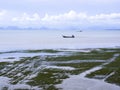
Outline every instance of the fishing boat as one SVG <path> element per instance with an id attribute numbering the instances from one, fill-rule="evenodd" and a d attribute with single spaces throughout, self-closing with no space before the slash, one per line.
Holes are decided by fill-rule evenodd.
<path id="1" fill-rule="evenodd" d="M 63 38 L 75 38 L 75 36 L 74 35 L 68 36 L 63 35 Z"/>

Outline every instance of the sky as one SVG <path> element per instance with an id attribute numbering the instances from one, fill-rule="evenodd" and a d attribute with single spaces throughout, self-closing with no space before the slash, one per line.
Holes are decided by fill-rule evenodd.
<path id="1" fill-rule="evenodd" d="M 65 28 L 71 28 L 75 29 L 80 28 L 100 28 L 98 27 L 107 28 L 120 28 L 120 0 L 0 0 L 0 26 L 10 26 L 29 27 L 37 27 L 56 28 L 62 29 Z"/>

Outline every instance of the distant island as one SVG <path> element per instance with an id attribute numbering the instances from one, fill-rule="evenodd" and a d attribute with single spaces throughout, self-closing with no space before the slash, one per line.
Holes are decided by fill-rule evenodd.
<path id="1" fill-rule="evenodd" d="M 39 27 L 26 26 L 20 27 L 22 26 L 0 26 L 0 30 L 80 30 L 77 32 L 83 32 L 83 30 L 120 30 L 120 28 L 118 27 L 111 27 L 113 28 L 107 27 L 98 27 L 100 26 L 96 27 L 97 26 L 91 27 L 73 27 L 75 26 L 71 27 L 72 26 L 68 27 L 70 26 L 66 27 L 58 27 L 60 28 L 54 27 L 40 26 L 41 27 L 37 26 Z"/>
<path id="2" fill-rule="evenodd" d="M 0 26 L 0 30 L 79 30 L 81 28 L 75 27 L 77 28 L 69 27 L 62 27 L 64 28 L 60 27 L 62 28 L 50 27 L 41 26 L 39 27 L 32 27 L 28 26 L 27 28 L 27 26 L 23 27 L 15 26 Z"/>
<path id="3" fill-rule="evenodd" d="M 43 27 L 24 27 L 12 26 L 7 26 L 5 27 L 0 27 L 0 30 L 47 30 L 51 28 Z"/>
<path id="4" fill-rule="evenodd" d="M 120 30 L 120 28 L 116 29 L 118 28 L 113 28 L 115 29 L 104 29 L 107 30 Z"/>

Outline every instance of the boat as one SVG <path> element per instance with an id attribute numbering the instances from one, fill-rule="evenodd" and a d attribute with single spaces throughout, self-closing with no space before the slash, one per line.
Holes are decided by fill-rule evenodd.
<path id="1" fill-rule="evenodd" d="M 63 35 L 63 38 L 75 38 L 75 36 L 74 35 L 68 36 Z"/>
<path id="2" fill-rule="evenodd" d="M 76 31 L 79 32 L 83 32 L 81 29 L 80 31 Z"/>

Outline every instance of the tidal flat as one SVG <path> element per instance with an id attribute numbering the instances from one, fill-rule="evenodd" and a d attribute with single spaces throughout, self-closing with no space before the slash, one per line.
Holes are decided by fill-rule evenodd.
<path id="1" fill-rule="evenodd" d="M 91 86 L 86 86 L 86 89 L 79 89 L 83 87 L 78 85 L 83 81 L 85 86 L 89 78 L 89 82 L 93 80 L 99 80 L 93 82 L 100 82 L 107 86 L 107 85 L 112 89 L 106 88 L 108 89 L 104 88 L 103 90 L 119 90 L 120 88 L 120 65 L 119 67 L 120 59 L 120 48 L 90 48 L 86 49 L 72 49 L 74 50 L 68 49 L 50 49 L 30 50 L 20 50 L 16 51 L 0 52 L 0 87 L 1 85 L 0 90 L 70 90 L 75 90 L 75 88 L 77 88 L 76 90 L 87 90 L 87 89 L 91 90 Z M 74 86 L 70 86 L 68 87 L 63 84 L 71 84 L 65 80 L 73 80 L 71 79 L 75 76 L 79 81 L 75 84 L 74 82 Z M 95 88 L 92 87 L 94 90 L 102 87 L 102 85 L 97 87 L 97 84 Z M 4 81 L 4 82 L 1 81 L 5 80 Z M 81 78 L 83 79 L 78 79 Z"/>

